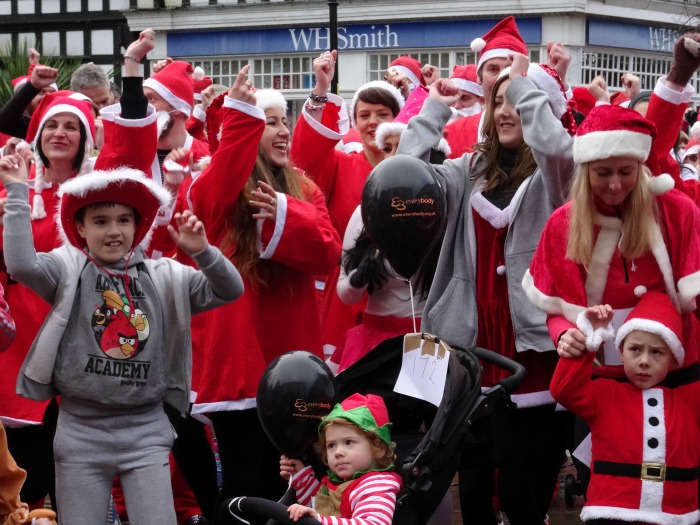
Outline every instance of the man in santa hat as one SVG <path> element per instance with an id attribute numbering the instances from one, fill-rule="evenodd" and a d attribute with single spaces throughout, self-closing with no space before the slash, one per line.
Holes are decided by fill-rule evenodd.
<path id="1" fill-rule="evenodd" d="M 481 112 L 484 104 L 484 91 L 477 78 L 477 67 L 473 64 L 463 66 L 457 65 L 453 68 L 453 72 L 449 79 L 460 89 L 460 97 L 453 107 L 454 120 L 476 114 Z"/>
<path id="2" fill-rule="evenodd" d="M 528 56 L 528 50 L 513 17 L 509 16 L 498 23 L 485 35 L 472 41 L 471 49 L 479 54 L 477 64 L 477 82 L 482 88 L 486 108 L 490 102 L 491 91 L 501 72 L 508 64 L 508 57 L 515 52 Z M 449 158 L 459 158 L 465 153 L 471 150 L 473 145 L 483 140 L 482 130 L 485 111 L 458 120 L 445 127 L 445 134 L 452 152 Z M 571 57 L 563 46 L 558 43 L 547 43 L 547 64 L 556 70 L 564 83 L 565 77 Z"/>

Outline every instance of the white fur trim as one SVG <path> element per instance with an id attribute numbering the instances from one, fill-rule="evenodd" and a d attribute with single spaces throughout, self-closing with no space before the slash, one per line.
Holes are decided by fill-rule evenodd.
<path id="1" fill-rule="evenodd" d="M 538 64 L 532 62 L 528 69 L 527 75 L 539 89 L 547 94 L 549 99 L 549 104 L 554 114 L 557 118 L 561 118 L 568 109 L 567 102 L 565 95 L 557 81 Z"/>
<path id="2" fill-rule="evenodd" d="M 386 143 L 386 138 L 390 136 L 401 136 L 403 132 L 407 129 L 407 124 L 398 122 L 382 122 L 377 128 L 375 134 L 375 142 L 379 149 L 383 149 Z"/>
<path id="3" fill-rule="evenodd" d="M 601 131 L 591 132 L 574 138 L 573 149 L 574 161 L 579 164 L 612 157 L 631 157 L 642 162 L 647 161 L 652 142 L 651 136 L 644 133 L 640 133 L 627 130 L 615 130 L 611 131 Z"/>
<path id="4" fill-rule="evenodd" d="M 685 352 L 681 342 L 673 331 L 663 324 L 655 320 L 638 318 L 632 318 L 620 327 L 615 338 L 615 345 L 619 348 L 626 336 L 633 331 L 638 330 L 658 335 L 669 347 L 679 365 L 683 365 Z"/>
<path id="5" fill-rule="evenodd" d="M 350 107 L 350 117 L 354 122 L 354 109 L 358 100 L 360 92 L 370 88 L 376 88 L 385 90 L 394 97 L 398 104 L 399 110 L 402 109 L 405 102 L 401 92 L 391 84 L 385 81 L 370 81 L 360 86 L 355 92 L 352 99 Z"/>
<path id="6" fill-rule="evenodd" d="M 302 115 L 311 128 L 322 136 L 329 139 L 339 141 L 347 134 L 350 128 L 348 112 L 343 99 L 337 95 L 328 92 L 328 103 L 334 103 L 339 109 L 338 132 L 331 130 L 315 119 L 309 114 L 305 106 L 302 111 Z"/>
<path id="7" fill-rule="evenodd" d="M 576 324 L 579 329 L 586 337 L 586 349 L 591 352 L 596 352 L 602 344 L 613 339 L 615 335 L 614 329 L 611 323 L 604 327 L 593 329 L 592 324 L 586 315 L 586 311 L 582 311 L 577 317 Z"/>
<path id="8" fill-rule="evenodd" d="M 511 394 L 510 399 L 516 404 L 518 409 L 554 404 L 555 401 L 550 392 L 548 391 L 543 391 L 519 394 Z"/>
<path id="9" fill-rule="evenodd" d="M 480 190 L 476 190 L 471 194 L 470 199 L 472 208 L 476 213 L 490 224 L 494 229 L 501 229 L 507 227 L 510 222 L 512 209 L 510 205 L 502 210 L 493 204 L 485 198 Z"/>
<path id="10" fill-rule="evenodd" d="M 639 285 L 634 288 L 633 292 L 636 297 L 641 298 L 643 294 L 644 294 L 648 291 L 646 287 L 642 285 Z"/>
<path id="11" fill-rule="evenodd" d="M 104 171 L 98 170 L 81 176 L 75 177 L 61 184 L 58 191 L 58 196 L 71 195 L 79 198 L 84 197 L 91 191 L 100 190 L 117 181 L 124 180 L 134 181 L 143 184 L 147 190 L 153 194 L 160 203 L 161 206 L 169 206 L 172 200 L 171 193 L 159 184 L 146 176 L 141 171 L 129 168 L 120 168 L 114 170 Z"/>
<path id="12" fill-rule="evenodd" d="M 690 131 L 691 136 L 696 139 L 700 139 L 700 121 L 696 121 L 691 128 Z"/>
<path id="13" fill-rule="evenodd" d="M 574 325 L 578 316 L 586 308 L 568 302 L 559 297 L 548 296 L 541 292 L 534 284 L 534 280 L 528 269 L 525 273 L 522 282 L 522 287 L 530 301 L 546 313 L 556 315 L 561 315 Z"/>
<path id="14" fill-rule="evenodd" d="M 451 153 L 451 149 L 448 142 L 445 138 L 441 138 L 437 145 L 434 149 L 443 153 L 448 157 L 449 157 Z"/>
<path id="15" fill-rule="evenodd" d="M 650 190 L 653 195 L 661 195 L 666 193 L 674 188 L 675 183 L 673 178 L 668 174 L 660 174 L 662 175 L 647 177 L 647 183 Z"/>
<path id="16" fill-rule="evenodd" d="M 285 226 L 287 211 L 287 197 L 285 193 L 276 192 L 277 208 L 277 213 L 273 235 L 267 245 L 263 249 L 262 241 L 260 237 L 261 235 L 264 219 L 257 220 L 258 234 L 257 244 L 261 259 L 270 259 L 272 258 L 281 239 Z"/>
<path id="17" fill-rule="evenodd" d="M 598 214 L 594 217 L 594 223 L 601 227 L 594 246 L 588 268 L 588 273 L 585 284 L 585 289 L 587 298 L 590 305 L 602 304 L 603 295 L 607 281 L 611 261 L 621 236 L 622 221 L 617 218 L 605 216 Z"/>
<path id="18" fill-rule="evenodd" d="M 643 523 L 652 523 L 660 525 L 695 525 L 700 517 L 700 510 L 693 511 L 682 515 L 672 514 L 660 511 L 656 512 L 645 510 L 631 509 L 619 507 L 597 506 L 583 506 L 580 517 L 583 522 L 597 518 L 605 518 L 617 520 L 628 523 L 640 522 Z"/>
<path id="19" fill-rule="evenodd" d="M 196 66 L 193 71 L 192 78 L 195 80 L 203 80 L 205 75 L 204 71 L 200 66 Z"/>
<path id="20" fill-rule="evenodd" d="M 32 203 L 31 218 L 32 220 L 36 220 L 45 218 L 47 214 L 46 215 L 45 204 L 43 198 L 40 193 L 35 193 Z"/>
<path id="21" fill-rule="evenodd" d="M 264 109 L 247 103 L 236 99 L 231 98 L 226 95 L 224 98 L 223 106 L 227 108 L 234 109 L 238 110 L 247 115 L 263 120 L 265 120 L 265 116 Z M 218 138 L 220 139 L 220 135 Z"/>
<path id="22" fill-rule="evenodd" d="M 696 298 L 700 293 L 700 272 L 695 272 L 680 279 L 677 284 L 679 295 L 679 299 L 682 312 L 690 312 L 695 310 L 696 306 Z"/>
<path id="23" fill-rule="evenodd" d="M 700 145 L 696 145 L 689 148 L 687 148 L 683 153 L 683 160 L 685 160 L 685 156 L 686 157 L 690 155 L 697 154 L 700 152 Z M 698 124 L 697 122 L 696 125 Z"/>
<path id="24" fill-rule="evenodd" d="M 495 58 L 508 58 L 514 51 L 510 49 L 504 48 L 496 48 L 483 52 L 480 56 L 477 65 L 477 71 L 481 69 L 482 65 L 488 60 Z"/>
<path id="25" fill-rule="evenodd" d="M 473 39 L 470 44 L 470 49 L 471 47 L 472 51 L 477 52 L 477 53 L 482 51 L 486 45 L 486 41 L 483 38 L 480 37 Z"/>
<path id="26" fill-rule="evenodd" d="M 191 413 L 193 417 L 199 414 L 206 414 L 212 412 L 230 411 L 245 410 L 255 408 L 257 407 L 256 398 L 244 398 L 244 399 L 232 401 L 224 401 L 208 403 L 195 403 L 192 408 Z"/>
<path id="27" fill-rule="evenodd" d="M 158 81 L 151 77 L 143 81 L 143 86 L 151 88 L 155 91 L 167 102 L 175 109 L 189 117 L 191 113 L 191 105 L 184 100 L 178 97 L 167 87 Z"/>
<path id="28" fill-rule="evenodd" d="M 674 305 L 679 311 L 683 311 L 680 303 L 673 273 L 673 268 L 671 264 L 666 244 L 663 237 L 661 230 L 658 224 L 654 223 L 652 227 L 652 239 L 651 250 L 658 264 L 662 274 L 666 291 Z"/>
<path id="29" fill-rule="evenodd" d="M 467 91 L 480 97 L 484 96 L 483 92 L 483 88 L 478 84 L 472 81 L 467 80 L 462 78 L 455 77 L 450 79 L 460 90 Z"/>
<path id="30" fill-rule="evenodd" d="M 664 390 L 657 388 L 650 388 L 642 391 L 643 421 L 642 450 L 642 462 L 666 463 L 667 459 L 666 450 L 666 431 L 664 403 L 665 405 Z M 648 480 L 641 480 L 640 510 L 651 512 L 662 512 L 664 484 L 659 482 Z M 657 419 L 658 423 L 655 427 L 648 422 L 653 418 Z M 653 440 L 657 441 L 657 447 L 652 447 L 648 444 Z M 658 402 L 652 407 L 649 403 L 652 398 Z"/>
<path id="31" fill-rule="evenodd" d="M 254 92 L 254 94 L 256 101 L 256 106 L 264 111 L 271 108 L 279 108 L 286 112 L 287 110 L 287 102 L 281 91 L 273 89 L 261 89 Z"/>

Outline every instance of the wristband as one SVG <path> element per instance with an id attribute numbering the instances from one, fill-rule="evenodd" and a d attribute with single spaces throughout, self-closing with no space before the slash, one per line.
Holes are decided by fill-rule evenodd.
<path id="1" fill-rule="evenodd" d="M 324 103 L 328 101 L 328 97 L 326 96 L 321 96 L 315 95 L 313 91 L 308 95 L 310 99 L 316 102 Z"/>
<path id="2" fill-rule="evenodd" d="M 308 112 L 314 112 L 318 111 L 323 110 L 325 106 L 324 104 L 318 105 L 313 104 L 310 100 L 307 100 L 305 107 Z"/>
<path id="3" fill-rule="evenodd" d="M 126 53 L 122 56 L 126 59 L 130 59 L 137 63 L 138 64 L 140 64 L 140 60 L 132 54 Z"/>

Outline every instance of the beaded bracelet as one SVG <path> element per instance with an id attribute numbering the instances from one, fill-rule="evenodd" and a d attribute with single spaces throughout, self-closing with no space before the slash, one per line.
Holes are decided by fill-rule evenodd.
<path id="1" fill-rule="evenodd" d="M 307 100 L 305 107 L 309 112 L 314 112 L 319 111 L 324 109 L 324 104 L 318 105 L 313 104 L 310 100 Z"/>
<path id="2" fill-rule="evenodd" d="M 328 97 L 326 96 L 319 96 L 317 95 L 312 91 L 309 96 L 310 99 L 316 102 L 324 103 L 328 101 Z"/>
<path id="3" fill-rule="evenodd" d="M 140 60 L 132 54 L 126 53 L 122 56 L 126 59 L 130 59 L 137 63 L 138 64 L 140 64 Z"/>

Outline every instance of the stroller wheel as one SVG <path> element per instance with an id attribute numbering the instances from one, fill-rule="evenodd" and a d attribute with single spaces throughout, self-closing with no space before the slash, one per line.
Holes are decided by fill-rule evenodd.
<path id="1" fill-rule="evenodd" d="M 575 497 L 578 493 L 578 489 L 577 487 L 578 483 L 575 478 L 573 474 L 569 474 L 565 476 L 564 489 L 564 497 L 566 505 L 569 509 L 574 508 L 575 504 Z"/>

